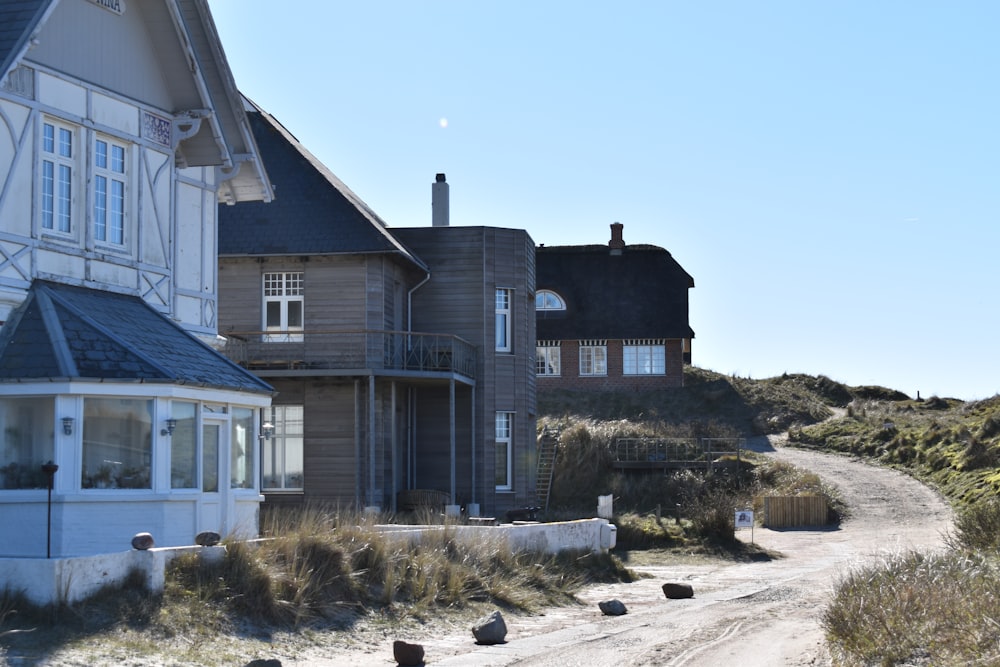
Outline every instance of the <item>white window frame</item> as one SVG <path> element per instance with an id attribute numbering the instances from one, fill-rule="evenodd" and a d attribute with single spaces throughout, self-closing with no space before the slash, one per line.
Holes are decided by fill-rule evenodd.
<path id="1" fill-rule="evenodd" d="M 126 244 L 126 231 L 129 219 L 129 147 L 126 143 L 104 135 L 95 135 L 92 145 L 92 213 L 93 238 L 96 243 L 120 248 Z"/>
<path id="2" fill-rule="evenodd" d="M 273 405 L 264 411 L 267 416 L 265 421 L 270 423 L 273 429 L 269 435 L 265 433 L 262 439 L 261 486 L 262 492 L 302 492 L 304 488 L 304 405 Z M 288 471 L 289 450 L 290 446 L 298 448 L 299 470 L 292 473 Z M 266 468 L 272 471 L 271 477 L 278 482 L 273 486 L 265 473 Z"/>
<path id="3" fill-rule="evenodd" d="M 607 376 L 607 340 L 581 340 L 579 343 L 579 372 L 580 376 Z"/>
<path id="4" fill-rule="evenodd" d="M 666 340 L 644 339 L 646 340 L 623 340 L 623 365 L 622 374 L 630 376 L 659 375 L 666 375 Z"/>
<path id="5" fill-rule="evenodd" d="M 298 314 L 304 324 L 304 272 L 298 271 L 265 272 L 262 277 L 262 328 L 267 332 L 263 338 L 264 342 L 302 342 L 304 338 L 304 327 L 302 323 L 295 325 L 289 325 L 290 304 L 298 304 Z M 280 321 L 276 324 L 268 324 L 269 305 L 277 304 Z"/>
<path id="6" fill-rule="evenodd" d="M 496 415 L 495 438 L 495 487 L 497 491 L 511 491 L 513 487 L 513 436 L 514 412 L 498 411 Z M 501 449 L 505 450 L 501 456 Z"/>
<path id="7" fill-rule="evenodd" d="M 42 120 L 39 139 L 39 177 L 38 181 L 39 203 L 39 225 L 43 233 L 70 236 L 74 234 L 79 217 L 78 206 L 78 186 L 80 133 L 77 127 L 47 117 Z M 67 136 L 69 140 L 68 149 L 64 140 Z M 51 128 L 52 136 L 47 135 Z"/>
<path id="8" fill-rule="evenodd" d="M 509 288 L 496 288 L 495 293 L 495 350 L 498 352 L 512 352 L 512 347 L 511 334 L 512 328 L 511 323 L 512 317 L 511 306 L 513 295 L 513 290 Z"/>
<path id="9" fill-rule="evenodd" d="M 536 291 L 535 304 L 536 311 L 564 311 L 566 308 L 565 301 L 558 294 L 553 291 L 544 289 Z"/>
<path id="10" fill-rule="evenodd" d="M 543 341 L 536 342 L 536 375 L 540 376 L 553 377 L 561 375 L 561 341 Z"/>

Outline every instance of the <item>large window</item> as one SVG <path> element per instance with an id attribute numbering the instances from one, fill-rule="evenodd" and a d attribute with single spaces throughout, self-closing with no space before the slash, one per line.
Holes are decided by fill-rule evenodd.
<path id="1" fill-rule="evenodd" d="M 117 245 L 124 244 L 126 213 L 126 149 L 124 145 L 105 139 L 99 138 L 94 141 L 94 202 L 93 217 L 94 239 L 99 242 Z"/>
<path id="2" fill-rule="evenodd" d="M 42 227 L 46 230 L 68 234 L 73 231 L 74 189 L 75 156 L 76 133 L 71 127 L 53 122 L 44 122 L 42 126 L 41 149 L 41 201 L 40 206 Z"/>
<path id="3" fill-rule="evenodd" d="M 565 310 L 565 303 L 559 295 L 549 290 L 539 290 L 536 294 L 535 305 L 536 311 L 553 310 Z"/>
<path id="4" fill-rule="evenodd" d="M 172 405 L 171 418 L 175 420 L 175 427 L 170 439 L 171 463 L 171 488 L 189 489 L 198 488 L 198 448 L 196 424 L 196 407 L 194 403 L 174 401 Z"/>
<path id="5" fill-rule="evenodd" d="M 254 425 L 253 410 L 249 408 L 233 408 L 231 420 L 232 427 L 231 432 L 231 488 L 254 488 L 254 458 L 253 443 L 255 430 Z"/>
<path id="6" fill-rule="evenodd" d="M 557 376 L 561 375 L 561 354 L 560 341 L 538 341 L 536 345 L 536 375 L 541 376 Z"/>
<path id="7" fill-rule="evenodd" d="M 495 484 L 497 490 L 505 491 L 512 489 L 512 445 L 512 429 L 514 412 L 496 412 L 495 448 Z"/>
<path id="8" fill-rule="evenodd" d="M 602 376 L 607 375 L 607 345 L 606 340 L 585 340 L 580 342 L 579 357 L 580 359 L 579 370 L 581 376 Z"/>
<path id="9" fill-rule="evenodd" d="M 659 340 L 625 340 L 623 347 L 623 375 L 665 375 L 665 341 Z"/>
<path id="10" fill-rule="evenodd" d="M 267 333 L 264 340 L 271 342 L 299 342 L 303 341 L 304 285 L 304 274 L 300 272 L 276 272 L 263 274 L 264 318 L 264 326 Z"/>
<path id="11" fill-rule="evenodd" d="M 153 400 L 126 398 L 84 398 L 84 414 L 81 486 L 86 489 L 92 488 L 131 489 L 151 489 L 152 418 Z"/>
<path id="12" fill-rule="evenodd" d="M 304 407 L 299 405 L 287 405 L 283 406 L 272 406 L 269 411 L 271 415 L 264 420 L 274 426 L 270 436 L 265 435 L 263 442 L 262 479 L 262 490 L 267 491 L 285 490 L 292 491 L 301 491 L 303 487 L 303 475 Z"/>
<path id="13" fill-rule="evenodd" d="M 497 288 L 495 291 L 495 347 L 496 351 L 507 352 L 511 352 L 511 294 L 512 290 L 504 288 Z"/>
<path id="14" fill-rule="evenodd" d="M 23 489 L 46 488 L 48 478 L 41 471 L 41 465 L 53 459 L 54 449 L 54 403 L 51 397 L 0 399 L 0 466 L 0 489 Z"/>

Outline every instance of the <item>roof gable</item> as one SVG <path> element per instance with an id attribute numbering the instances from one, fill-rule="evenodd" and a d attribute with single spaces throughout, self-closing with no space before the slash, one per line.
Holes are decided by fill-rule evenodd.
<path id="1" fill-rule="evenodd" d="M 0 60 L 4 65 L 0 79 L 21 62 L 44 66 L 162 111 L 190 124 L 192 131 L 175 149 L 180 166 L 220 166 L 225 181 L 219 192 L 224 201 L 269 200 L 272 195 L 269 182 L 259 160 L 234 81 L 205 0 L 146 0 L 123 3 L 124 9 L 120 14 L 103 8 L 94 2 L 43 0 L 0 0 Z"/>
<path id="2" fill-rule="evenodd" d="M 274 177 L 276 199 L 266 205 L 253 202 L 221 207 L 219 213 L 219 256 L 258 255 L 301 255 L 375 253 L 395 253 L 422 270 L 425 265 L 391 234 L 379 216 L 326 166 L 314 156 L 274 118 L 248 101 L 249 111 L 247 115 L 262 156 Z"/>

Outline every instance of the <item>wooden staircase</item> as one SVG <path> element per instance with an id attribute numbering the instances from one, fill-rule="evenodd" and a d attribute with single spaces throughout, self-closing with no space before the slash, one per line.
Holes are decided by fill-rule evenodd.
<path id="1" fill-rule="evenodd" d="M 556 459 L 558 437 L 558 432 L 545 428 L 539 436 L 537 442 L 537 462 L 536 495 L 539 506 L 544 512 L 548 507 Z"/>

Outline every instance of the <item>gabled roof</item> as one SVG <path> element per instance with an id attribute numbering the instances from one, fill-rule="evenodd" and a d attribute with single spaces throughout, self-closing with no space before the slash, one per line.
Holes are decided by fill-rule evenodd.
<path id="1" fill-rule="evenodd" d="M 198 129 L 176 147 L 177 156 L 184 165 L 220 167 L 224 179 L 219 188 L 220 201 L 270 200 L 273 194 L 243 112 L 241 99 L 224 53 L 206 0 L 144 0 L 132 4 L 124 3 L 125 11 L 145 22 L 137 43 L 154 53 L 162 67 L 163 78 L 153 90 L 166 90 L 170 100 L 157 105 L 183 119 L 194 118 Z M 90 3 L 78 4 L 56 0 L 0 0 L 0 82 L 24 59 L 45 61 L 61 53 L 63 60 L 50 60 L 48 64 L 97 85 L 114 86 L 122 82 L 106 71 L 105 58 L 113 60 L 116 52 L 94 54 L 92 58 L 67 58 L 60 48 L 69 38 L 80 44 L 90 36 L 78 29 L 74 14 L 85 11 L 105 11 Z M 116 90 L 120 93 L 141 97 L 137 90 Z M 140 88 L 144 93 L 151 88 L 143 81 Z M 101 47 L 113 49 L 115 44 Z M 99 36 L 92 39 L 101 44 Z"/>
<path id="2" fill-rule="evenodd" d="M 0 381 L 39 379 L 85 379 L 173 383 L 261 393 L 273 393 L 270 386 L 192 336 L 137 297 L 43 281 L 34 281 L 25 301 L 13 312 L 0 337 Z"/>
<path id="3" fill-rule="evenodd" d="M 536 335 L 539 340 L 689 338 L 695 337 L 688 320 L 688 289 L 694 287 L 694 280 L 665 249 L 651 245 L 628 245 L 615 255 L 607 246 L 582 245 L 578 246 L 541 246 L 536 249 L 536 290 L 553 290 L 566 301 L 566 311 L 537 311 Z"/>
<path id="4" fill-rule="evenodd" d="M 384 221 L 328 168 L 314 156 L 278 121 L 248 100 L 248 118 L 263 159 L 272 175 L 276 193 L 275 200 L 265 205 L 254 202 L 219 207 L 219 256 L 310 255 L 373 253 L 392 253 L 400 256 L 422 270 L 427 267 L 389 232 Z"/>

